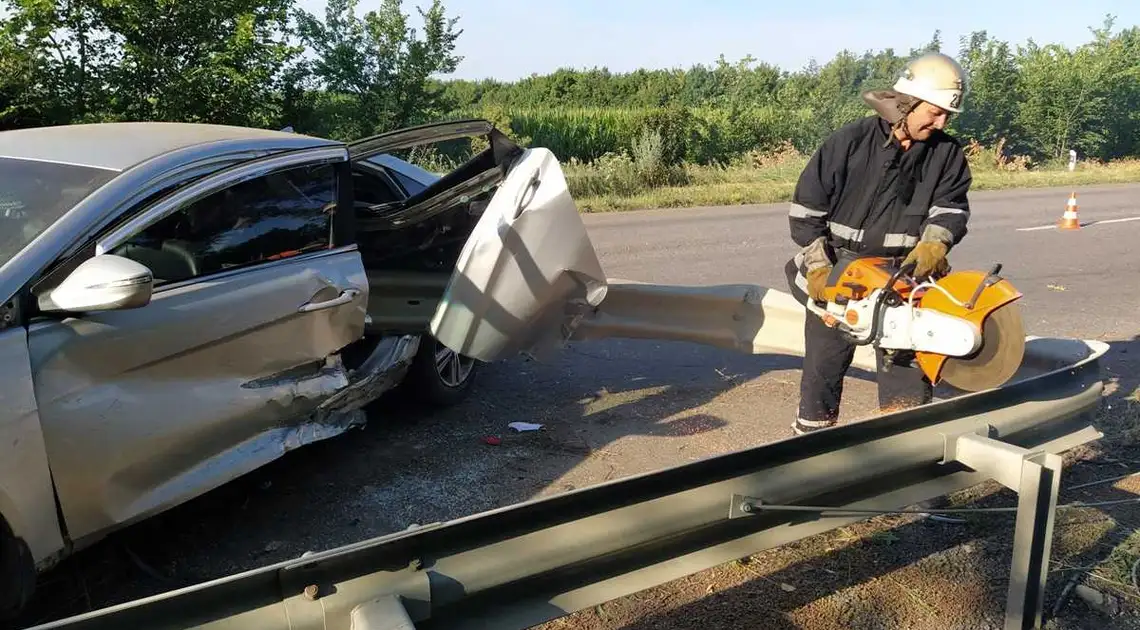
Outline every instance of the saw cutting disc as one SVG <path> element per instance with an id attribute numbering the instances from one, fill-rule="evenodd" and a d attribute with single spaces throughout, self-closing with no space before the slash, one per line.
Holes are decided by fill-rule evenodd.
<path id="1" fill-rule="evenodd" d="M 1020 308 L 1016 301 L 997 309 L 988 316 L 983 324 L 981 348 L 969 357 L 951 357 L 946 360 L 941 372 L 941 379 L 953 387 L 966 391 L 979 391 L 998 387 L 1010 379 L 1021 365 L 1025 348 L 1025 336 Z"/>

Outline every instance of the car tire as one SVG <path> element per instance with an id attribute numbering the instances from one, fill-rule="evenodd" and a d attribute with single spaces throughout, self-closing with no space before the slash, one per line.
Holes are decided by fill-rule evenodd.
<path id="1" fill-rule="evenodd" d="M 429 406 L 439 408 L 452 406 L 461 402 L 468 396 L 480 367 L 478 360 L 460 355 L 445 346 L 429 335 L 422 335 L 419 347 L 403 386 L 416 401 Z"/>
<path id="2" fill-rule="evenodd" d="M 28 545 L 21 539 L 17 539 L 3 518 L 0 518 L 0 582 L 3 586 L 0 590 L 0 621 L 6 622 L 15 620 L 31 600 L 36 584 L 36 570 Z"/>

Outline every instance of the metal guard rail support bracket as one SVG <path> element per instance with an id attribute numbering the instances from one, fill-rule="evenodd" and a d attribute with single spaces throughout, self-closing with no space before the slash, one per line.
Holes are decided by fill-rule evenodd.
<path id="1" fill-rule="evenodd" d="M 1044 595 L 1063 460 L 1059 455 L 1037 450 L 1030 450 L 974 433 L 959 435 L 947 440 L 946 462 L 957 462 L 987 475 L 1018 494 L 1014 543 L 1006 607 L 1005 630 L 1020 630 L 1041 627 Z"/>

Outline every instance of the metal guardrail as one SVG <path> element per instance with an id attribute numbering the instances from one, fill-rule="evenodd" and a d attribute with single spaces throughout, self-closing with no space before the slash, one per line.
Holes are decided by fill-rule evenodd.
<path id="1" fill-rule="evenodd" d="M 1021 497 L 1007 611 L 1007 629 L 1038 626 L 1059 473 L 1058 452 L 1100 437 L 1092 422 L 1104 388 L 1099 369 L 1107 344 L 1056 339 L 1029 339 L 1025 366 L 1040 371 L 1006 386 L 646 474 L 357 543 L 39 626 L 36 630 L 116 628 L 414 629 L 525 628 L 762 551 L 868 518 L 763 510 L 765 504 L 810 504 L 836 507 L 893 509 L 969 487 L 992 478 L 1019 491 Z"/>

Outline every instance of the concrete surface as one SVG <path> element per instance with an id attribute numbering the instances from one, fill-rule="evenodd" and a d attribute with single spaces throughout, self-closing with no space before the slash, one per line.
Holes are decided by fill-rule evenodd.
<path id="1" fill-rule="evenodd" d="M 427 414 L 394 399 L 380 404 L 367 429 L 295 451 L 278 462 L 188 504 L 129 529 L 80 554 L 43 577 L 40 594 L 23 624 L 68 615 L 405 528 L 411 524 L 454 518 L 503 505 L 787 437 L 797 398 L 798 359 L 745 356 L 701 347 L 655 342 L 610 341 L 576 345 L 546 365 L 517 359 L 484 369 L 472 399 L 455 409 Z M 1128 342 L 1138 324 L 1140 255 L 1132 255 L 1132 244 L 1140 235 L 1140 220 L 1093 224 L 1078 232 L 1018 231 L 1057 222 L 1070 191 L 1040 190 L 974 194 L 971 235 L 950 257 L 958 267 L 987 267 L 994 261 L 1023 292 L 1028 332 Z M 585 218 L 608 275 L 632 280 L 688 284 L 751 282 L 785 289 L 781 267 L 795 249 L 787 236 L 786 205 L 775 205 L 590 215 Z M 742 568 L 730 581 L 732 589 L 764 597 L 766 610 L 788 606 L 776 627 L 831 628 L 847 613 L 820 622 L 855 594 L 794 593 L 769 580 L 749 586 Z M 657 609 L 692 602 L 717 591 L 716 581 L 687 581 L 650 602 L 631 599 L 620 619 L 594 618 L 556 627 L 621 628 Z M 1082 222 L 1140 218 L 1140 185 L 1078 189 Z M 873 410 L 874 385 L 863 376 L 848 379 L 844 416 L 847 422 Z M 965 607 L 987 589 L 983 570 L 959 598 Z M 1114 370 L 1136 373 L 1124 345 L 1110 359 Z M 516 434 L 506 427 L 513 420 L 544 423 L 542 432 Z M 708 627 L 680 613 L 674 622 L 652 627 Z M 487 446 L 481 439 L 489 434 L 503 437 L 501 446 Z M 880 627 L 914 627 L 891 622 Z"/>

